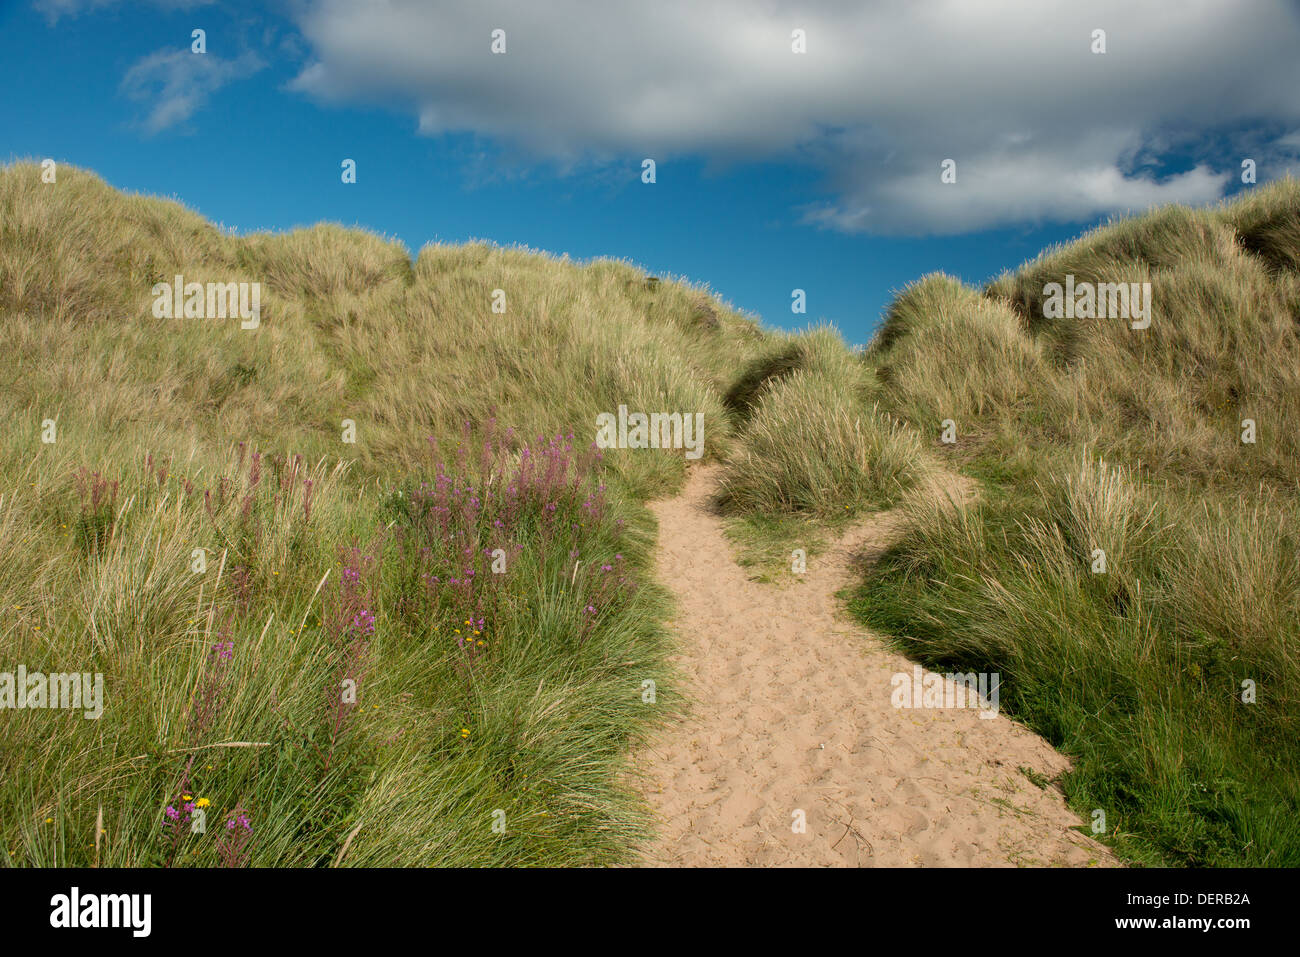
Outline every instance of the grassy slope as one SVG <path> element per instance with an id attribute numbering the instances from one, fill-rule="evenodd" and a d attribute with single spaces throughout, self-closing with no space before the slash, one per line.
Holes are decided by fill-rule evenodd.
<path id="1" fill-rule="evenodd" d="M 18 163 L 0 174 L 0 418 L 0 629 L 3 670 L 103 672 L 107 707 L 98 722 L 57 710 L 4 711 L 0 751 L 0 859 L 15 864 L 147 865 L 165 863 L 326 864 L 341 856 L 346 864 L 597 863 L 624 861 L 645 830 L 641 806 L 616 778 L 628 749 L 674 701 L 664 668 L 666 598 L 648 575 L 653 526 L 642 500 L 675 487 L 684 472 L 681 452 L 615 451 L 589 462 L 596 413 L 618 408 L 705 412 L 707 459 L 726 447 L 730 425 L 723 403 L 731 366 L 764 349 L 767 335 L 702 291 L 674 282 L 650 283 L 632 266 L 608 260 L 585 265 L 483 244 L 425 247 L 413 265 L 400 245 L 327 224 L 286 234 L 231 237 L 174 202 L 121 194 L 85 172 L 60 168 L 57 184 L 42 184 L 37 166 Z M 262 327 L 241 331 L 237 320 L 153 319 L 151 287 L 181 272 L 187 281 L 262 282 Z M 183 790 L 210 802 L 208 837 L 166 823 L 165 807 L 183 808 Z M 236 806 L 250 812 L 254 837 L 246 847 L 217 833 Z M 358 705 L 340 705 L 346 677 L 358 679 Z M 660 681 L 657 706 L 642 703 L 643 681 Z M 507 574 L 491 573 L 495 546 L 507 553 Z M 44 419 L 57 421 L 57 442 L 41 443 Z M 490 311 L 495 288 L 507 291 L 505 314 Z M 194 548 L 207 548 L 207 570 L 192 572 Z M 355 421 L 357 443 L 342 443 L 343 419 Z M 506 835 L 491 831 L 495 809 L 506 811 Z"/>
<path id="2" fill-rule="evenodd" d="M 588 433 L 596 411 L 630 408 L 705 411 L 709 456 L 724 463 L 721 501 L 749 558 L 788 578 L 791 545 L 809 550 L 861 510 L 902 501 L 913 517 L 905 536 L 855 598 L 855 610 L 931 665 L 1002 671 L 1004 703 L 1077 760 L 1063 786 L 1079 810 L 1106 809 L 1110 835 L 1136 861 L 1219 864 L 1297 862 L 1297 447 L 1300 189 L 1280 183 L 1220 211 L 1165 210 L 1099 230 L 976 292 L 942 276 L 927 277 L 900 295 L 867 357 L 852 356 L 832 331 L 769 335 L 696 291 L 609 261 L 583 266 L 483 245 L 425 248 L 413 267 L 400 246 L 328 225 L 281 236 L 229 237 L 174 204 L 120 195 L 84 173 L 61 171 L 58 187 L 40 186 L 36 167 L 19 164 L 0 175 L 0 331 L 11 360 L 0 393 L 9 421 L 0 469 L 0 576 L 5 650 L 31 668 L 104 670 L 116 710 L 97 723 L 54 712 L 7 713 L 13 736 L 0 747 L 0 838 L 14 863 L 219 861 L 219 842 L 177 841 L 161 822 L 184 769 L 213 806 L 254 808 L 256 863 L 365 863 L 560 863 L 621 861 L 645 831 L 638 805 L 614 780 L 623 754 L 672 697 L 650 712 L 640 703 L 641 680 L 664 678 L 663 596 L 647 577 L 651 527 L 639 502 L 680 480 L 680 454 L 613 452 L 597 464 L 532 437 Z M 150 318 L 150 286 L 180 270 L 188 279 L 263 281 L 264 328 Z M 1064 276 L 1154 283 L 1156 320 L 1141 334 L 1116 321 L 1043 321 L 1041 286 Z M 419 581 L 454 561 L 449 542 L 506 545 L 513 572 L 472 594 Z M 904 495 L 935 463 L 967 469 L 985 481 L 980 504 L 953 510 Z M 338 725 L 331 683 L 348 668 L 363 672 L 367 711 Z M 482 658 L 465 654 L 454 631 L 486 607 L 492 614 Z M 362 668 L 347 619 L 364 599 L 378 617 Z M 522 438 L 499 434 L 508 425 L 567 478 L 520 471 Z M 204 577 L 187 567 L 197 541 L 227 558 Z M 217 636 L 234 639 L 230 670 L 206 660 Z M 323 569 L 347 566 L 358 581 L 316 587 Z M 274 742 L 259 748 L 180 749 L 239 739 Z M 58 418 L 59 442 L 39 444 L 40 420 Z M 940 421 L 957 422 L 957 446 L 937 443 Z M 264 450 L 267 481 L 250 477 L 253 448 Z M 494 808 L 507 810 L 506 839 L 488 829 Z M 358 444 L 339 443 L 341 419 L 357 422 Z M 506 315 L 489 311 L 492 289 L 508 290 Z M 1258 443 L 1238 441 L 1244 417 L 1258 422 Z M 103 804 L 106 835 L 94 849 L 94 812 Z M 1257 682 L 1258 703 L 1240 702 L 1242 679 Z M 1107 551 L 1107 574 L 1089 571 L 1096 547 Z M 306 473 L 315 480 L 310 520 L 302 502 Z M 201 706 L 225 688 L 215 719 Z M 488 491 L 496 504 L 466 507 Z"/>
<path id="3" fill-rule="evenodd" d="M 867 357 L 883 383 L 884 403 L 931 441 L 932 452 L 984 479 L 983 500 L 967 508 L 913 503 L 909 531 L 863 586 L 853 606 L 870 623 L 901 638 L 905 650 L 930 664 L 1003 673 L 1003 703 L 1074 758 L 1078 769 L 1062 782 L 1072 803 L 1086 816 L 1105 810 L 1109 835 L 1136 860 L 1171 864 L 1296 866 L 1300 855 L 1300 432 L 1300 184 L 1283 181 L 1220 209 L 1193 211 L 1174 206 L 1112 224 L 1038 258 L 979 292 L 941 275 L 926 277 L 898 296 Z M 1150 329 L 1133 331 L 1124 320 L 1047 320 L 1042 315 L 1043 286 L 1069 273 L 1079 281 L 1151 281 L 1155 305 Z M 936 442 L 944 418 L 957 423 L 957 445 Z M 1257 442 L 1242 442 L 1242 419 L 1256 421 Z M 1094 549 L 1105 550 L 1106 573 L 1094 573 Z M 1256 683 L 1256 703 L 1241 700 L 1246 680 Z"/>
<path id="4" fill-rule="evenodd" d="M 838 333 L 826 326 L 801 333 L 778 335 L 747 364 L 742 364 L 723 401 L 738 421 L 738 438 L 726 456 L 716 503 L 729 515 L 727 532 L 738 552 L 739 563 L 753 567 L 757 580 L 791 583 L 792 552 L 799 548 L 809 558 L 821 552 L 827 540 L 863 511 L 895 504 L 931 468 L 916 431 L 904 428 L 880 404 L 881 392 L 873 369 L 851 353 Z"/>
<path id="5" fill-rule="evenodd" d="M 1300 853 L 1300 431 L 1300 184 L 1285 180 L 1218 209 L 1165 208 L 1095 230 L 976 291 L 941 273 L 925 277 L 899 294 L 865 356 L 855 357 L 828 331 L 777 339 L 742 370 L 726 399 L 742 420 L 738 447 L 727 459 L 722 502 L 735 514 L 729 530 L 745 558 L 771 580 L 792 581 L 790 549 L 816 550 L 844 521 L 864 508 L 899 503 L 909 518 L 904 535 L 851 600 L 854 611 L 913 656 L 943 670 L 1001 672 L 1003 705 L 1075 759 L 1076 769 L 1060 783 L 1085 820 L 1104 810 L 1108 839 L 1137 862 L 1199 865 L 1297 865 Z M 1046 319 L 1042 287 L 1068 275 L 1080 282 L 1151 282 L 1154 301 L 1152 326 L 1134 331 L 1124 319 Z M 983 480 L 981 500 L 963 508 L 904 493 L 933 466 L 963 469 Z M 956 424 L 956 444 L 940 442 L 944 420 Z M 1244 419 L 1255 421 L 1256 442 L 1242 442 Z M 1256 701 L 1243 701 L 1244 682 L 1253 682 Z"/>

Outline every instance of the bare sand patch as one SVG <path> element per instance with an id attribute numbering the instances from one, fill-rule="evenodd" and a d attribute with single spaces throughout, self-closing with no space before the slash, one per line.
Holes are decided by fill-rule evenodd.
<path id="1" fill-rule="evenodd" d="M 676 659 L 693 705 L 684 719 L 667 728 L 636 761 L 637 771 L 659 822 L 659 840 L 647 851 L 646 864 L 666 866 L 1115 866 L 1110 850 L 1073 829 L 1083 823 L 1057 790 L 1032 784 L 1022 766 L 1049 779 L 1068 766 L 1066 760 L 1041 738 L 1002 715 L 986 720 L 970 709 L 898 709 L 891 704 L 891 676 L 914 669 L 911 660 L 887 648 L 882 638 L 848 619 L 835 592 L 855 581 L 855 569 L 882 553 L 898 529 L 898 513 L 881 511 L 855 527 L 825 553 L 810 560 L 800 583 L 787 587 L 753 582 L 735 562 L 720 519 L 708 503 L 719 473 L 709 467 L 693 469 L 681 496 L 651 504 L 659 520 L 659 575 L 675 592 L 680 607 L 674 623 L 683 650 Z M 934 484 L 932 494 L 970 495 L 969 483 L 951 475 Z M 793 832 L 797 811 L 806 818 L 806 833 Z"/>

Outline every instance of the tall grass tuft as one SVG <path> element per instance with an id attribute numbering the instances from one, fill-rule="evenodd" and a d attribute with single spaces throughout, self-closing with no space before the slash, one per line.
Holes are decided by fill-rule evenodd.
<path id="1" fill-rule="evenodd" d="M 746 368 L 729 395 L 730 406 L 745 418 L 735 448 L 728 456 L 720 484 L 719 503 L 734 514 L 771 516 L 796 513 L 824 520 L 851 517 L 863 510 L 890 504 L 927 470 L 919 439 L 870 402 L 872 382 L 865 367 L 832 329 L 822 327 L 793 338 Z"/>

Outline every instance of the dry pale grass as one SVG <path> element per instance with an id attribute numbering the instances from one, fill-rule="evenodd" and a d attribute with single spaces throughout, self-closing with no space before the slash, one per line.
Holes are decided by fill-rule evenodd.
<path id="1" fill-rule="evenodd" d="M 733 427 L 721 401 L 734 367 L 766 348 L 767 334 L 703 290 L 614 261 L 584 263 L 482 243 L 425 247 L 413 262 L 401 243 L 329 223 L 284 234 L 231 235 L 174 202 L 119 193 L 88 172 L 65 167 L 46 185 L 34 163 L 0 169 L 0 380 L 0 482 L 0 670 L 103 673 L 106 711 L 98 722 L 49 708 L 0 711 L 0 862 L 22 865 L 219 865 L 223 816 L 240 806 L 254 815 L 254 864 L 605 864 L 626 861 L 646 832 L 644 807 L 617 775 L 628 749 L 672 704 L 663 621 L 669 608 L 650 576 L 651 523 L 640 502 L 674 487 L 685 471 L 681 450 L 611 450 L 581 490 L 551 474 L 594 442 L 596 415 L 617 410 L 705 413 L 705 457 L 724 451 Z M 457 500 L 459 535 L 510 535 L 510 575 L 492 581 L 483 663 L 471 674 L 458 642 L 476 605 L 432 598 L 414 558 L 453 546 L 415 525 L 405 506 L 422 482 L 443 489 L 435 464 L 472 486 Z M 354 545 L 380 568 L 364 586 L 377 629 L 361 674 L 361 707 L 343 735 L 330 723 L 351 633 L 331 618 L 347 594 L 339 578 Z M 179 274 L 188 282 L 261 283 L 261 325 L 248 331 L 235 319 L 155 319 L 152 287 Z M 208 838 L 170 830 L 164 813 L 185 788 L 212 802 Z M 519 487 L 545 490 L 550 500 L 511 510 L 495 503 Z M 647 709 L 634 692 L 647 677 L 664 684 L 659 709 Z M 491 830 L 497 807 L 510 815 L 505 837 Z M 214 644 L 232 642 L 229 665 L 214 659 Z M 452 574 L 471 561 L 457 539 Z M 344 419 L 355 424 L 356 443 L 344 442 Z M 505 312 L 492 310 L 496 289 L 505 290 Z M 524 443 L 539 468 L 524 472 Z"/>
<path id="2" fill-rule="evenodd" d="M 872 624 L 899 635 L 909 649 L 929 661 L 1002 672 L 1004 703 L 1076 759 L 1066 790 L 1081 811 L 1103 808 L 1121 848 L 1137 859 L 1161 864 L 1291 865 L 1300 860 L 1296 734 L 1300 721 L 1300 634 L 1297 630 L 1300 450 L 1300 183 L 1282 180 L 1214 210 L 1171 207 L 1106 225 L 1001 277 L 980 293 L 944 276 L 927 277 L 900 294 L 869 354 L 879 371 L 882 404 L 921 430 L 954 418 L 961 440 L 946 453 L 987 480 L 983 501 L 973 505 L 913 504 L 905 537 L 864 586 L 857 607 Z M 1044 285 L 1081 282 L 1151 282 L 1151 326 L 1137 331 L 1124 319 L 1046 318 Z"/>

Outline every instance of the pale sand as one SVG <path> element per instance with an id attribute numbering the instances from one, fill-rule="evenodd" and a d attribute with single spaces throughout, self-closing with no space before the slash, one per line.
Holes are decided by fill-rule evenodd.
<path id="1" fill-rule="evenodd" d="M 659 519 L 659 577 L 675 591 L 679 606 L 674 623 L 683 653 L 676 658 L 692 705 L 686 719 L 667 728 L 636 761 L 637 773 L 658 820 L 659 840 L 647 851 L 646 864 L 674 866 L 1116 866 L 1110 850 L 1071 828 L 1084 824 L 1054 787 L 1039 789 L 1019 769 L 1022 765 L 1051 778 L 1069 765 L 1047 742 L 1003 715 L 982 720 L 973 709 L 895 709 L 891 704 L 891 675 L 914 670 L 912 661 L 886 647 L 882 638 L 848 619 L 835 592 L 859 579 L 861 563 L 878 557 L 897 531 L 898 515 L 884 511 L 852 529 L 836 546 L 807 561 L 807 572 L 790 586 L 756 583 L 734 561 L 719 518 L 707 502 L 716 485 L 716 468 L 693 469 L 683 495 L 651 504 Z M 970 495 L 969 483 L 950 476 L 946 488 L 932 487 L 931 494 Z M 794 811 L 806 814 L 806 833 L 793 833 Z"/>

